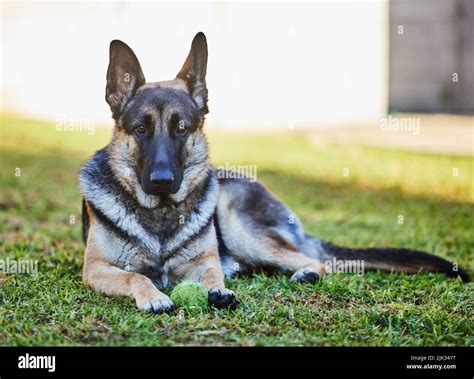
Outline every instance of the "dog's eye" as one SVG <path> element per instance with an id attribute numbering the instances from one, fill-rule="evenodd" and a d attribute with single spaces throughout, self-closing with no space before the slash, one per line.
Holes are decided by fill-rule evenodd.
<path id="1" fill-rule="evenodd" d="M 140 124 L 136 126 L 135 127 L 134 129 L 137 134 L 144 134 L 146 131 L 146 129 L 144 125 Z"/>
<path id="2" fill-rule="evenodd" d="M 179 121 L 176 129 L 176 133 L 179 134 L 184 134 L 186 132 L 187 128 L 183 120 Z"/>

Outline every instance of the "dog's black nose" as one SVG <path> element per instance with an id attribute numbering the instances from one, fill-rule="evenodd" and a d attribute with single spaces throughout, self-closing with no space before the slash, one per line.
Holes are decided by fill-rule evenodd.
<path id="1" fill-rule="evenodd" d="M 158 170 L 153 172 L 152 172 L 150 176 L 150 181 L 153 185 L 161 187 L 168 187 L 173 183 L 175 179 L 173 173 L 169 170 Z"/>

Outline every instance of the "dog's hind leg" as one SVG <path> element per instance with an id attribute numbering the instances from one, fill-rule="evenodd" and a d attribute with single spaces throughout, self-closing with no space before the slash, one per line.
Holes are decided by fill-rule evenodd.
<path id="1" fill-rule="evenodd" d="M 260 184 L 241 179 L 221 181 L 221 188 L 217 212 L 217 220 L 220 240 L 227 254 L 241 266 L 244 271 L 264 271 L 288 273 L 292 274 L 291 279 L 297 281 L 314 281 L 325 272 L 324 264 L 319 260 L 317 255 L 308 256 L 304 254 L 307 244 L 304 232 L 301 224 L 292 211 L 274 197 Z"/>
<path id="2" fill-rule="evenodd" d="M 243 272 L 252 272 L 261 271 L 287 273 L 291 274 L 291 280 L 298 281 L 307 281 L 314 282 L 325 273 L 324 266 L 320 260 L 308 257 L 301 252 L 289 241 L 285 240 L 283 236 L 274 231 L 268 230 L 263 230 L 257 231 L 248 229 L 237 220 L 233 220 L 231 232 L 224 227 L 222 232 L 229 255 L 241 266 Z"/>

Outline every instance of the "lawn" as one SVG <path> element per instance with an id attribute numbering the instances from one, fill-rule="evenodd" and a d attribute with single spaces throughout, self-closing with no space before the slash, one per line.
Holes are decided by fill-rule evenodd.
<path id="1" fill-rule="evenodd" d="M 213 310 L 189 313 L 179 309 L 174 315 L 152 315 L 137 310 L 132 299 L 107 297 L 87 289 L 81 282 L 83 250 L 80 220 L 81 200 L 77 183 L 78 169 L 90 154 L 107 143 L 111 129 L 97 129 L 95 134 L 55 131 L 55 124 L 3 115 L 1 135 L 1 189 L 0 206 L 1 258 L 38 260 L 38 271 L 35 275 L 0 273 L 0 345 L 375 345 L 408 346 L 431 345 L 474 345 L 474 334 L 472 286 L 437 274 L 410 275 L 374 272 L 362 276 L 343 274 L 326 276 L 317 284 L 293 284 L 285 276 L 269 277 L 262 275 L 228 280 L 228 287 L 236 291 L 241 302 L 240 308 L 234 312 Z M 274 133 L 210 133 L 212 159 L 217 164 L 242 164 L 257 165 L 258 178 L 298 214 L 308 231 L 321 238 L 340 244 L 354 246 L 403 246 L 429 251 L 457 262 L 473 274 L 473 219 L 472 158 L 429 154 L 347 145 L 319 145 L 304 132 L 290 131 Z M 398 223 L 401 214 L 404 222 Z"/>

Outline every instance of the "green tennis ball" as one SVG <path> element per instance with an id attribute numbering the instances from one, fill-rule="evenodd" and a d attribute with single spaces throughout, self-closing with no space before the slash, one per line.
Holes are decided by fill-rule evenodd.
<path id="1" fill-rule="evenodd" d="M 175 286 L 170 295 L 171 300 L 172 300 L 176 307 L 180 308 L 193 309 L 202 309 L 208 307 L 208 291 L 202 284 L 194 282 L 188 281 L 184 281 Z"/>

